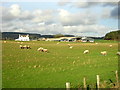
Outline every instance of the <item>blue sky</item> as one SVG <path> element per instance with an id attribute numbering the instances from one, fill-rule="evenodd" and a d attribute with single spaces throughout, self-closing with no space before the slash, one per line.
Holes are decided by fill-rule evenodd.
<path id="1" fill-rule="evenodd" d="M 0 8 L 2 8 L 2 15 L 1 17 L 3 22 L 0 25 L 2 25 L 2 31 L 11 32 L 9 31 L 20 32 L 28 32 L 32 33 L 49 34 L 59 34 L 57 33 L 65 34 L 69 34 L 81 36 L 103 36 L 107 33 L 118 29 L 118 15 L 117 15 L 112 12 L 116 12 L 118 7 L 118 5 L 111 2 L 106 2 L 102 3 L 96 2 L 98 3 L 90 2 L 92 3 L 87 2 L 83 3 L 84 2 L 72 2 L 66 3 L 68 2 L 55 1 L 57 2 L 10 2 L 2 3 L 2 5 Z"/>

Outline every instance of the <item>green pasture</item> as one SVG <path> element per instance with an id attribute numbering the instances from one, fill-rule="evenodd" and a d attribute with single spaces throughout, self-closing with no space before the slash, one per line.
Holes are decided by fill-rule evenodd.
<path id="1" fill-rule="evenodd" d="M 118 50 L 118 43 L 112 42 L 102 41 L 105 43 L 99 42 L 97 43 L 99 44 L 91 43 L 70 42 L 60 42 L 58 45 L 57 42 L 37 41 L 23 42 L 23 45 L 31 45 L 29 46 L 33 49 L 26 50 L 28 49 L 21 49 L 19 48 L 20 42 L 12 41 L 8 41 L 5 43 L 2 42 L 2 87 L 5 88 L 65 88 L 65 84 L 66 82 L 70 82 L 71 83 L 71 87 L 74 88 L 83 87 L 83 78 L 86 77 L 87 83 L 90 87 L 94 88 L 96 84 L 96 75 L 100 75 L 100 82 L 102 83 L 106 81 L 108 84 L 112 82 L 116 82 L 115 73 L 116 70 L 118 70 L 118 55 L 117 57 L 116 53 Z M 36 51 L 40 47 L 47 48 L 49 52 L 48 53 Z M 100 52 L 102 51 L 107 51 L 107 55 L 105 56 L 101 55 Z M 87 54 L 83 54 L 83 51 L 86 50 L 87 49 L 91 52 Z M 74 47 L 71 49 L 69 48 L 67 44 L 70 44 Z M 111 49 L 109 45 L 113 45 Z M 105 87 L 109 87 L 111 86 L 107 86 Z"/>

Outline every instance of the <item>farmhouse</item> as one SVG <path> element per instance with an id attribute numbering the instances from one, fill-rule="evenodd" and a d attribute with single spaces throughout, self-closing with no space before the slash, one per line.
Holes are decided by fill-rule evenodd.
<path id="1" fill-rule="evenodd" d="M 17 41 L 30 41 L 28 33 L 27 35 L 20 35 L 19 33 L 19 38 L 14 40 Z"/>

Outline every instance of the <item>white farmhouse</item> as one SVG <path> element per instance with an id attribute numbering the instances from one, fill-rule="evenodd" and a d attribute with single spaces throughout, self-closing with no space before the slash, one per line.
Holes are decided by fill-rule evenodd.
<path id="1" fill-rule="evenodd" d="M 27 35 L 20 35 L 19 33 L 19 38 L 14 40 L 17 41 L 30 41 L 28 33 Z"/>

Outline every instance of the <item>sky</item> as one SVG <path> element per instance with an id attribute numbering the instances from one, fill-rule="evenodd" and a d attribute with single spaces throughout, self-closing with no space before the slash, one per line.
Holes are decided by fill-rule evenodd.
<path id="1" fill-rule="evenodd" d="M 86 0 L 83 0 L 86 2 L 83 2 L 79 0 L 63 0 L 49 1 L 43 2 L 45 1 L 39 1 L 31 0 L 31 2 L 26 1 L 28 2 L 23 1 L 19 2 L 11 2 L 5 1 L 0 4 L 0 17 L 2 20 L 2 22 L 0 22 L 0 26 L 2 27 L 2 32 L 19 32 L 38 33 L 43 35 L 43 34 L 47 35 L 47 34 L 51 35 L 56 34 L 68 34 L 78 36 L 88 36 L 101 37 L 105 36 L 105 34 L 111 31 L 115 31 L 118 30 L 118 26 L 119 14 L 118 10 L 119 10 L 118 2 L 110 2 L 110 0 L 102 0 L 102 2 L 98 2 L 100 0 L 97 0 L 97 2 L 91 2 Z"/>

